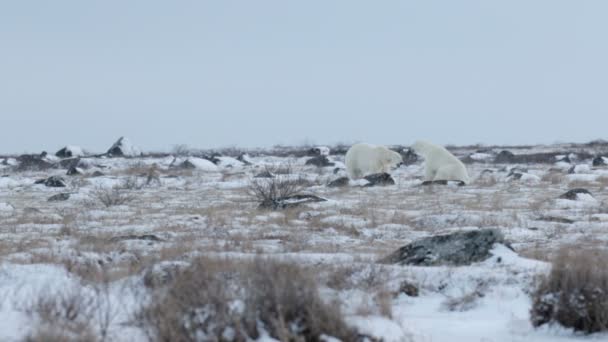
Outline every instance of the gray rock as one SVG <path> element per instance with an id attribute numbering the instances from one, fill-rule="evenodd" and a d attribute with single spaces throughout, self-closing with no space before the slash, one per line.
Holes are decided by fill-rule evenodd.
<path id="1" fill-rule="evenodd" d="M 605 161 L 604 157 L 600 156 L 598 156 L 594 158 L 592 162 L 592 165 L 597 167 L 598 166 L 603 166 L 607 165 Z"/>
<path id="2" fill-rule="evenodd" d="M 375 186 L 379 186 L 394 185 L 395 183 L 394 179 L 392 178 L 390 174 L 386 173 L 377 173 L 379 174 L 375 174 L 369 175 L 364 177 L 364 179 L 368 181 L 369 183 L 364 186 L 368 187 Z"/>
<path id="3" fill-rule="evenodd" d="M 457 232 L 451 234 L 428 237 L 413 242 L 399 249 L 390 255 L 379 261 L 382 263 L 408 265 L 434 266 L 441 265 L 470 265 L 471 263 L 483 261 L 491 256 L 490 251 L 496 243 L 505 243 L 504 237 L 498 230 L 492 229 L 484 229 L 480 230 Z"/>
<path id="4" fill-rule="evenodd" d="M 268 170 L 264 170 L 266 171 L 263 171 L 254 176 L 254 178 L 272 178 L 275 176 Z"/>
<path id="5" fill-rule="evenodd" d="M 321 155 L 316 157 L 311 158 L 306 161 L 305 165 L 313 165 L 319 167 L 326 167 L 335 166 L 334 162 L 330 162 L 326 155 Z"/>
<path id="6" fill-rule="evenodd" d="M 302 195 L 295 195 L 272 200 L 267 200 L 262 202 L 258 207 L 260 209 L 266 209 L 275 210 L 291 208 L 296 207 L 302 204 L 308 203 L 321 202 L 327 201 L 326 199 L 319 197 L 315 195 Z"/>
<path id="7" fill-rule="evenodd" d="M 405 165 L 410 165 L 415 163 L 418 161 L 419 157 L 412 149 L 406 149 L 408 150 L 403 149 L 400 153 L 402 157 L 402 163 Z"/>
<path id="8" fill-rule="evenodd" d="M 439 180 L 435 180 L 431 181 L 423 181 L 421 185 L 423 186 L 434 185 L 451 185 L 464 186 L 465 184 L 465 182 L 461 181 L 457 181 Z"/>
<path id="9" fill-rule="evenodd" d="M 593 195 L 586 189 L 582 188 L 576 188 L 570 190 L 563 194 L 559 196 L 560 199 L 577 200 L 579 194 L 587 194 L 591 196 Z"/>
<path id="10" fill-rule="evenodd" d="M 494 160 L 494 163 L 515 163 L 516 159 L 515 155 L 511 152 L 506 150 L 503 150 L 497 154 Z"/>
<path id="11" fill-rule="evenodd" d="M 347 177 L 340 177 L 330 182 L 327 186 L 330 187 L 344 187 L 349 185 L 349 178 Z"/>
<path id="12" fill-rule="evenodd" d="M 40 171 L 46 170 L 55 166 L 51 163 L 42 159 L 41 155 L 22 155 L 16 158 L 19 163 L 16 169 L 19 171 L 33 170 Z"/>
<path id="13" fill-rule="evenodd" d="M 113 237 L 108 240 L 111 242 L 116 242 L 128 240 L 141 240 L 146 241 L 161 242 L 166 240 L 162 239 L 155 235 L 151 234 L 144 234 L 142 235 L 126 235 Z"/>
<path id="14" fill-rule="evenodd" d="M 48 198 L 47 201 L 51 202 L 64 201 L 68 200 L 70 197 L 70 193 L 59 193 Z"/>
<path id="15" fill-rule="evenodd" d="M 94 171 L 91 175 L 91 177 L 100 177 L 106 175 L 100 171 Z"/>
<path id="16" fill-rule="evenodd" d="M 38 180 L 34 183 L 37 184 L 43 184 L 48 187 L 66 187 L 66 185 L 64 179 L 60 177 L 56 176 L 51 176 L 51 177 L 44 179 Z"/>

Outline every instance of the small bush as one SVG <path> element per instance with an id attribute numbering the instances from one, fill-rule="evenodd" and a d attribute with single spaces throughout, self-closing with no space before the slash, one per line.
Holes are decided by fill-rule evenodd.
<path id="1" fill-rule="evenodd" d="M 91 194 L 92 198 L 102 203 L 105 207 L 109 207 L 114 206 L 123 205 L 132 201 L 136 198 L 133 195 L 128 193 L 128 191 L 124 189 L 119 187 L 115 187 L 109 188 L 100 187 L 93 190 Z"/>
<path id="2" fill-rule="evenodd" d="M 203 258 L 198 260 L 189 268 L 182 273 L 165 289 L 153 291 L 150 304 L 140 313 L 139 318 L 152 340 L 167 341 L 246 341 L 256 339 L 265 334 L 282 341 L 321 341 L 324 336 L 332 336 L 345 341 L 357 341 L 357 334 L 344 323 L 338 306 L 325 304 L 320 298 L 315 280 L 308 272 L 297 266 L 262 260 L 252 262 L 218 261 Z"/>
<path id="3" fill-rule="evenodd" d="M 534 327 L 549 323 L 558 323 L 566 327 L 587 333 L 591 333 L 608 330 L 608 270 L 605 265 L 608 260 L 608 252 L 604 251 L 575 248 L 561 249 L 552 263 L 552 269 L 549 275 L 541 279 L 533 297 L 533 305 L 531 311 L 531 320 Z"/>
<path id="4" fill-rule="evenodd" d="M 277 204 L 291 197 L 301 194 L 305 187 L 306 182 L 302 179 L 279 175 L 276 175 L 271 178 L 255 178 L 251 180 L 248 189 L 248 193 L 252 200 L 260 204 L 260 208 L 274 208 L 278 206 Z"/>

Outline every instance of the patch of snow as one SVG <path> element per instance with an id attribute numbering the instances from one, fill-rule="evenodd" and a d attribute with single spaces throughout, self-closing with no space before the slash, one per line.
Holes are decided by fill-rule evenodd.
<path id="1" fill-rule="evenodd" d="M 219 169 L 217 165 L 216 165 L 212 162 L 206 159 L 194 157 L 193 157 L 186 159 L 193 165 L 194 165 L 197 170 L 208 172 L 215 172 L 219 171 Z"/>
<path id="2" fill-rule="evenodd" d="M 476 160 L 488 160 L 493 158 L 493 155 L 491 154 L 485 153 L 481 153 L 477 152 L 479 153 L 474 153 L 469 156 L 471 159 Z"/>

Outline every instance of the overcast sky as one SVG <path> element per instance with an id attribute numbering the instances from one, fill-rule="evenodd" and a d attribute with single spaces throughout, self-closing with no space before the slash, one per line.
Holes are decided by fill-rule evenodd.
<path id="1" fill-rule="evenodd" d="M 200 148 L 235 146 L 249 147 L 308 143 L 325 144 L 362 141 L 385 144 L 409 144 L 421 138 L 444 144 L 549 143 L 560 141 L 585 141 L 608 136 L 608 1 L 507 0 L 503 1 L 285 1 L 58 1 L 3 1 L 0 5 L 0 153 L 52 151 L 70 143 L 96 152 L 107 149 L 122 134 L 145 150 L 168 150 L 177 143 Z"/>

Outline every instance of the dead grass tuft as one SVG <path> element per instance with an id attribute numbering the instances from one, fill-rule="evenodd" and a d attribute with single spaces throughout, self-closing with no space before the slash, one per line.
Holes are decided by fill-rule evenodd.
<path id="1" fill-rule="evenodd" d="M 553 261 L 551 273 L 541 280 L 533 296 L 533 305 L 531 311 L 531 320 L 534 327 L 549 323 L 558 323 L 566 327 L 587 333 L 591 333 L 608 330 L 608 269 L 604 266 L 608 258 L 608 254 L 605 250 L 576 248 L 571 246 L 560 249 Z"/>
<path id="2" fill-rule="evenodd" d="M 200 340 L 221 341 L 225 340 L 242 341 L 256 339 L 265 334 L 282 341 L 321 341 L 323 335 L 331 336 L 346 341 L 355 341 L 357 337 L 355 332 L 344 323 L 338 305 L 329 305 L 321 300 L 314 277 L 302 268 L 294 265 L 274 262 L 268 260 L 242 261 L 213 260 L 201 258 L 181 274 L 163 291 L 153 291 L 150 304 L 139 315 L 139 319 L 152 340 L 169 341 L 183 341 Z"/>

